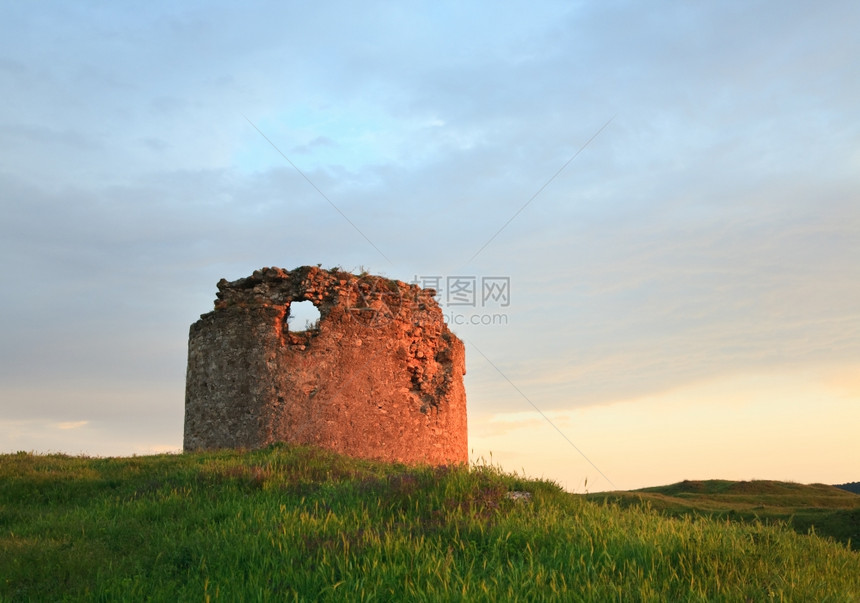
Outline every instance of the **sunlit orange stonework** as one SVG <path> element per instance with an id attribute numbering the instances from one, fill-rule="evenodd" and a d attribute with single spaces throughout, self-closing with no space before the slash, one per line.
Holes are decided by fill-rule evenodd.
<path id="1" fill-rule="evenodd" d="M 387 278 L 302 266 L 292 271 L 267 267 L 242 280 L 219 282 L 215 310 L 203 315 L 190 329 L 186 391 L 184 449 L 257 448 L 276 442 L 316 445 L 352 456 L 410 463 L 450 464 L 468 462 L 466 402 L 464 384 L 465 356 L 463 343 L 447 329 L 433 291 Z M 290 303 L 309 300 L 320 310 L 319 325 L 303 331 L 291 331 L 288 325 Z"/>

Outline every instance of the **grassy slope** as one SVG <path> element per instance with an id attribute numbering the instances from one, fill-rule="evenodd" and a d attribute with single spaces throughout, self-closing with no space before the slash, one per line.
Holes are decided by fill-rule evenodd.
<path id="1" fill-rule="evenodd" d="M 834 486 L 840 489 L 857 494 L 860 494 L 860 482 L 851 482 L 849 483 L 839 484 Z"/>
<path id="2" fill-rule="evenodd" d="M 648 488 L 631 492 L 613 492 L 588 495 L 590 499 L 612 501 L 626 507 L 633 505 L 645 505 L 673 516 L 694 514 L 745 521 L 776 521 L 786 523 L 803 535 L 812 530 L 818 535 L 830 537 L 860 551 L 860 496 L 836 487 L 820 484 L 807 485 L 772 481 L 744 481 L 708 480 L 704 481 L 686 481 L 667 486 Z"/>
<path id="3" fill-rule="evenodd" d="M 699 601 L 778 600 L 850 601 L 860 599 L 860 555 L 836 543 L 774 526 L 689 517 L 676 519 L 636 506 L 624 508 L 565 493 L 552 483 L 506 475 L 493 468 L 415 468 L 352 460 L 314 449 L 274 447 L 262 451 L 99 459 L 21 454 L 0 456 L 0 600 L 395 600 L 585 600 Z M 512 489 L 533 492 L 531 503 L 514 502 L 504 495 Z"/>

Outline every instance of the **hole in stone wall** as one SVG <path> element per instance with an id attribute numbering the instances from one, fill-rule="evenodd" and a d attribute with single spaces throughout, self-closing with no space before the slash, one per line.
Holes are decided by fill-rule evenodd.
<path id="1" fill-rule="evenodd" d="M 290 304 L 290 314 L 288 318 L 288 327 L 290 331 L 304 331 L 319 328 L 320 312 L 312 302 L 308 301 L 297 301 Z"/>

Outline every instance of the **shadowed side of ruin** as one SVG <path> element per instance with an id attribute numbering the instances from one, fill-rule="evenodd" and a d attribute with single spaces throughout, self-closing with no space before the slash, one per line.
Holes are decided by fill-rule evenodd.
<path id="1" fill-rule="evenodd" d="M 465 356 L 463 343 L 447 329 L 433 291 L 386 278 L 303 266 L 291 271 L 268 267 L 235 282 L 219 281 L 215 310 L 203 315 L 190 329 L 186 396 L 184 446 L 186 451 L 225 448 L 258 448 L 277 442 L 316 445 L 352 456 L 410 463 L 464 463 L 468 461 L 465 389 L 463 383 Z M 311 301 L 321 313 L 318 325 L 303 331 L 290 331 L 288 319 L 292 302 Z"/>

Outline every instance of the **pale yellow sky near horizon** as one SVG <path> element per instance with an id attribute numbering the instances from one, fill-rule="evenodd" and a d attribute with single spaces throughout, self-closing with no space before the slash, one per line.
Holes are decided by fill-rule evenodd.
<path id="1" fill-rule="evenodd" d="M 860 446 L 857 442 L 857 429 L 860 424 L 860 365 L 804 369 L 793 373 L 763 372 L 732 375 L 691 384 L 642 397 L 564 411 L 551 411 L 544 413 L 619 489 L 626 490 L 672 483 L 686 479 L 773 480 L 807 483 L 843 483 L 860 479 Z M 470 416 L 470 448 L 475 459 L 491 459 L 506 470 L 552 479 L 570 491 L 598 491 L 615 489 L 534 410 Z"/>

